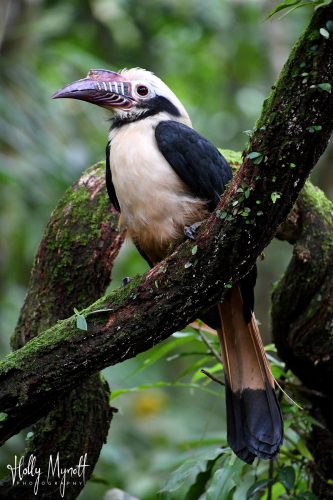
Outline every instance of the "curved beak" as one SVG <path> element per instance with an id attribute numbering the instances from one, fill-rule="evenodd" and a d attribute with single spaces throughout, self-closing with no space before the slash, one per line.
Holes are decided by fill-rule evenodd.
<path id="1" fill-rule="evenodd" d="M 128 109 L 132 107 L 134 100 L 131 93 L 131 83 L 125 81 L 122 75 L 112 71 L 100 69 L 94 69 L 89 71 L 87 77 L 72 83 L 62 88 L 52 95 L 52 99 L 63 98 L 69 98 L 83 100 L 103 107 L 112 110 L 116 108 Z"/>

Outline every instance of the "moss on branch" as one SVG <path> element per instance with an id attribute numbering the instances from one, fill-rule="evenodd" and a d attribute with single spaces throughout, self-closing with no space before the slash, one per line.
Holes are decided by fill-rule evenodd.
<path id="1" fill-rule="evenodd" d="M 12 341 L 13 348 L 17 350 L 33 338 L 37 339 L 37 346 L 40 345 L 38 334 L 59 320 L 70 315 L 75 307 L 82 308 L 100 296 L 108 285 L 113 262 L 123 240 L 123 235 L 118 230 L 118 216 L 111 209 L 106 193 L 104 179 L 104 164 L 97 164 L 86 171 L 77 182 L 65 194 L 52 214 L 38 251 L 33 268 L 27 294 Z M 25 426 L 33 422 L 50 409 L 48 415 L 36 424 L 23 454 L 25 463 L 29 463 L 29 457 L 34 456 L 41 470 L 47 472 L 51 454 L 54 459 L 59 454 L 60 466 L 64 468 L 74 467 L 86 454 L 89 467 L 85 478 L 89 478 L 98 459 L 101 447 L 106 439 L 112 414 L 109 404 L 109 385 L 96 374 L 82 377 L 69 392 L 51 406 L 45 406 L 43 400 L 38 406 L 38 411 L 32 407 L 31 412 L 19 415 L 19 426 Z M 17 482 L 13 485 L 12 478 L 8 477 L 0 483 L 0 496 L 7 499 L 36 498 L 30 482 Z M 59 486 L 45 481 L 40 484 L 38 491 L 38 498 L 54 498 L 59 496 Z M 84 485 L 81 480 L 67 483 L 66 499 L 76 498 Z M 32 366 L 36 374 L 39 370 L 39 364 L 36 360 Z M 15 432 L 15 425 L 9 431 Z"/>
<path id="2" fill-rule="evenodd" d="M 327 481 L 332 477 L 333 467 L 333 392 L 332 387 L 333 365 L 333 339 L 332 335 L 333 305 L 333 205 L 321 191 L 307 182 L 293 210 L 298 216 L 294 218 L 293 232 L 281 230 L 279 237 L 294 241 L 294 249 L 292 258 L 284 275 L 274 289 L 272 297 L 272 326 L 273 336 L 280 356 L 300 379 L 305 386 L 313 390 L 308 397 L 311 402 L 311 414 L 323 425 L 314 427 L 308 439 L 310 448 L 315 459 L 315 466 L 313 470 L 314 482 L 314 492 L 321 498 L 333 498 L 333 487 Z"/>

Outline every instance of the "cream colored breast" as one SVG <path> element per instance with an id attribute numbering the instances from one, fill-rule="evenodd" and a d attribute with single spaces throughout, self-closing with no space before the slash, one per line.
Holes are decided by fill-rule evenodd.
<path id="1" fill-rule="evenodd" d="M 155 240 L 155 242 L 171 243 L 181 235 L 184 225 L 198 221 L 204 206 L 204 202 L 192 196 L 185 185 L 159 151 L 155 138 L 153 118 L 131 123 L 122 127 L 111 134 L 110 167 L 111 165 L 112 178 L 121 209 L 121 219 L 122 225 L 127 226 L 132 237 L 137 240 L 146 241 L 149 247 L 149 240 Z"/>

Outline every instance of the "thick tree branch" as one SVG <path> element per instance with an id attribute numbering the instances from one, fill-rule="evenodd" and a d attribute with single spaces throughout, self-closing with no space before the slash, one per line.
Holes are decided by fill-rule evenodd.
<path id="1" fill-rule="evenodd" d="M 112 211 L 106 194 L 104 181 L 105 169 L 102 163 L 89 169 L 65 194 L 52 214 L 35 259 L 27 294 L 11 344 L 16 349 L 58 320 L 67 317 L 73 312 L 73 307 L 82 308 L 98 298 L 104 292 L 109 282 L 113 262 L 123 241 L 123 234 L 118 231 L 118 215 Z M 106 439 L 112 414 L 109 402 L 109 385 L 97 374 L 83 380 L 74 389 L 57 401 L 51 412 L 37 423 L 22 455 L 27 466 L 31 456 L 35 457 L 41 471 L 46 475 L 48 471 L 50 456 L 55 460 L 59 453 L 60 467 L 69 469 L 79 463 L 81 457 L 87 456 L 86 462 L 89 466 L 86 471 L 85 478 L 89 478 L 98 459 L 101 448 Z M 10 476 L 0 482 L 0 497 L 8 499 L 37 498 L 30 481 L 14 482 Z M 59 485 L 46 482 L 44 476 L 39 483 L 38 498 L 54 498 L 59 496 Z M 76 498 L 84 485 L 83 481 L 69 480 L 66 485 L 66 499 Z"/>
<path id="2" fill-rule="evenodd" d="M 332 386 L 333 364 L 333 345 L 332 332 L 333 308 L 333 206 L 320 190 L 307 183 L 301 194 L 293 211 L 288 219 L 292 221 L 287 230 L 285 226 L 281 228 L 280 237 L 292 240 L 295 244 L 292 258 L 284 275 L 274 289 L 272 297 L 272 326 L 274 339 L 280 356 L 308 388 L 312 389 L 306 397 L 312 402 L 311 412 L 323 427 L 314 426 L 308 442 L 316 463 L 313 471 L 314 481 L 314 492 L 321 498 L 333 498 L 333 486 L 327 483 L 333 472 L 333 391 Z"/>
<path id="3" fill-rule="evenodd" d="M 278 227 L 290 210 L 312 168 L 325 148 L 333 128 L 333 96 L 318 85 L 333 81 L 333 41 L 320 35 L 320 30 L 333 16 L 333 4 L 317 10 L 308 28 L 295 47 L 271 96 L 266 102 L 248 151 L 259 153 L 254 159 L 246 155 L 242 166 L 222 200 L 219 208 L 202 227 L 197 239 L 197 252 L 193 255 L 193 242 L 185 242 L 167 259 L 141 278 L 135 280 L 123 290 L 117 291 L 101 299 L 86 310 L 89 328 L 87 333 L 77 330 L 74 317 L 60 322 L 2 362 L 0 368 L 0 406 L 5 415 L 0 428 L 1 442 L 22 427 L 20 420 L 22 414 L 31 415 L 43 400 L 45 411 L 59 395 L 73 386 L 81 379 L 105 367 L 136 355 L 169 336 L 173 331 L 186 325 L 204 309 L 215 303 L 229 284 L 245 275 L 254 264 L 257 257 L 273 237 Z M 110 311 L 88 315 L 102 308 Z"/>

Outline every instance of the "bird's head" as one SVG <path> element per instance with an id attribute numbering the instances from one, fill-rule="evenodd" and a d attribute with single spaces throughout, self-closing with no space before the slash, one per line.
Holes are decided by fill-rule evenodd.
<path id="1" fill-rule="evenodd" d="M 191 125 L 189 117 L 184 107 L 176 96 L 162 80 L 152 73 L 140 68 L 122 69 L 119 73 L 107 70 L 98 69 L 90 70 L 86 78 L 74 82 L 64 87 L 55 93 L 51 98 L 72 98 L 90 102 L 105 108 L 112 112 L 117 123 L 132 122 L 151 116 L 162 113 L 173 119 L 178 120 L 186 124 Z"/>

